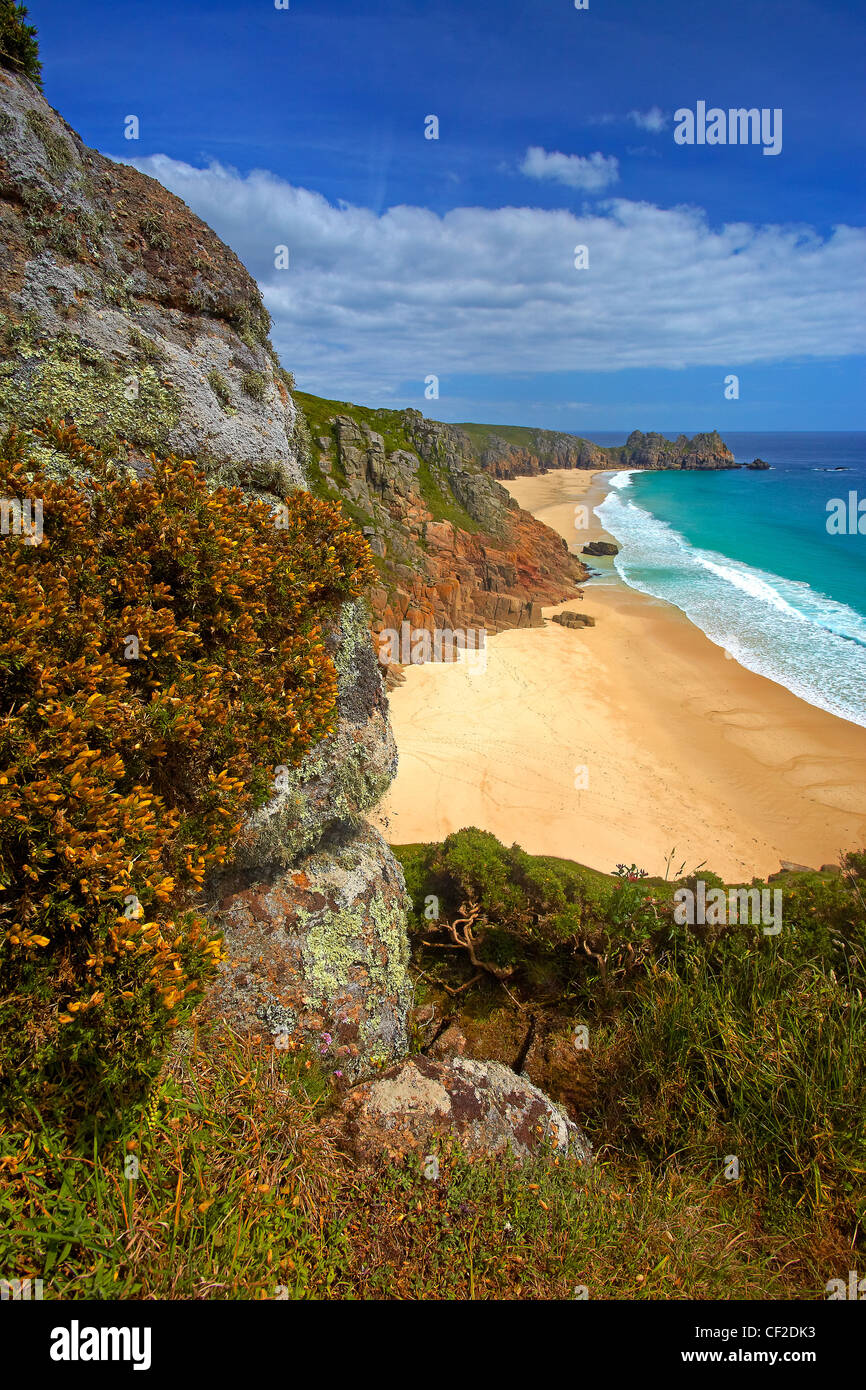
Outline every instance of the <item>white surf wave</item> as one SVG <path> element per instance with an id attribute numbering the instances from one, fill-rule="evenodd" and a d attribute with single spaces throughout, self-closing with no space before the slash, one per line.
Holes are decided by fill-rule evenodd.
<path id="1" fill-rule="evenodd" d="M 690 544 L 681 534 L 623 495 L 631 482 L 630 472 L 610 479 L 612 489 L 618 478 L 625 478 L 594 511 L 621 548 L 614 567 L 629 586 L 676 605 L 713 641 L 746 668 L 771 679 L 817 707 L 866 727 L 866 619 L 848 606 L 812 589 L 806 582 L 790 580 Z"/>
<path id="2" fill-rule="evenodd" d="M 631 486 L 632 478 L 633 474 L 642 471 L 637 469 L 619 471 L 609 479 L 609 485 L 618 490 L 623 490 Z"/>

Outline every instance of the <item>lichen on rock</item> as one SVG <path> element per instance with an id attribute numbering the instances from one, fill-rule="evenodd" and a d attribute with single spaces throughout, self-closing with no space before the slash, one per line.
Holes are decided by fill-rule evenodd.
<path id="1" fill-rule="evenodd" d="M 357 824 L 380 800 L 396 773 L 397 753 L 380 671 L 370 639 L 368 608 L 363 601 L 344 604 L 331 638 L 337 676 L 339 721 L 333 734 L 317 746 L 298 768 L 284 768 L 274 797 L 248 820 L 233 851 L 233 863 L 238 867 L 268 866 L 289 867 L 302 854 L 310 851 L 332 825 Z"/>
<path id="2" fill-rule="evenodd" d="M 385 1152 L 397 1156 L 434 1154 L 446 1138 L 457 1139 L 467 1154 L 479 1156 L 511 1156 L 520 1163 L 537 1153 L 589 1162 L 592 1156 L 590 1145 L 577 1125 L 530 1081 L 499 1062 L 476 1060 L 457 1055 L 447 1060 L 414 1055 L 379 1077 L 357 1085 L 345 1095 L 337 1130 L 345 1146 L 362 1159 L 374 1159 Z"/>
<path id="3" fill-rule="evenodd" d="M 239 1027 L 251 1027 L 279 1046 L 307 1044 L 329 1059 L 332 1069 L 353 1080 L 402 1057 L 408 1049 L 406 1017 L 413 993 L 408 971 L 409 950 L 405 924 L 408 902 L 402 871 L 377 832 L 365 823 L 333 830 L 313 853 L 298 860 L 294 869 L 254 875 L 238 873 L 221 876 L 218 905 L 229 953 L 207 1003 L 206 1014 Z"/>

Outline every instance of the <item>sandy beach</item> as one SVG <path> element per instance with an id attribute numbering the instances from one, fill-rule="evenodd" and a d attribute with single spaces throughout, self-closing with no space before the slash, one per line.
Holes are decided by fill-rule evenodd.
<path id="1" fill-rule="evenodd" d="M 566 857 L 609 872 L 620 861 L 660 874 L 673 850 L 672 870 L 703 864 L 730 880 L 775 872 L 783 859 L 814 866 L 837 859 L 841 850 L 866 847 L 866 729 L 814 708 L 764 677 L 748 672 L 708 640 L 678 609 L 630 589 L 616 576 L 611 559 L 589 560 L 605 578 L 586 586 L 584 599 L 544 610 L 545 617 L 569 607 L 596 617 L 596 627 L 573 630 L 548 621 L 543 628 L 504 632 L 489 639 L 486 671 L 444 663 L 413 667 L 389 698 L 400 757 L 399 774 L 380 808 L 378 824 L 391 843 L 437 840 L 466 825 L 476 825 L 532 852 Z M 576 553 L 587 540 L 609 538 L 591 512 L 607 493 L 604 473 L 558 471 L 505 484 L 519 504 L 564 536 Z M 589 508 L 589 529 L 574 531 L 575 505 Z"/>

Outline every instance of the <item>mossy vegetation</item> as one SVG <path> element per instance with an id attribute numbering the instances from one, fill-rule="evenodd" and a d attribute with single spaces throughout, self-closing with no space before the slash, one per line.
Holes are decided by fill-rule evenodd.
<path id="1" fill-rule="evenodd" d="M 33 430 L 45 419 L 60 420 L 71 416 L 87 439 L 102 450 L 112 451 L 122 438 L 145 452 L 163 449 L 180 416 L 179 405 L 174 389 L 158 375 L 153 357 L 131 373 L 129 363 L 116 362 L 89 347 L 73 334 L 62 335 L 50 342 L 38 338 L 34 323 L 25 319 L 21 324 L 5 323 L 6 340 L 16 348 L 16 356 L 0 363 L 0 421 Z"/>
<path id="2" fill-rule="evenodd" d="M 256 289 L 246 297 L 228 305 L 221 315 L 237 332 L 239 336 L 250 348 L 255 349 L 263 346 L 268 342 L 271 324 L 270 316 L 263 303 Z"/>
<path id="3" fill-rule="evenodd" d="M 263 374 L 257 371 L 248 371 L 242 375 L 242 389 L 251 399 L 261 402 L 265 400 L 267 383 Z"/>
<path id="4" fill-rule="evenodd" d="M 139 227 L 142 235 L 149 246 L 155 250 L 160 251 L 168 250 L 171 244 L 171 239 L 166 229 L 163 217 L 152 211 L 148 211 L 140 220 Z"/>
<path id="5" fill-rule="evenodd" d="M 212 390 L 220 402 L 224 410 L 228 411 L 232 410 L 232 394 L 230 386 L 225 377 L 216 368 L 208 373 L 207 380 Z"/>
<path id="6" fill-rule="evenodd" d="M 35 109 L 31 109 L 26 112 L 27 123 L 43 144 L 51 171 L 56 175 L 64 175 L 72 166 L 74 161 L 70 145 L 64 138 L 52 130 L 50 123 L 43 113 Z"/>
<path id="7" fill-rule="evenodd" d="M 166 361 L 167 355 L 164 349 L 153 339 L 139 330 L 136 326 L 130 324 L 129 333 L 130 344 L 141 361 L 153 365 L 161 364 Z"/>

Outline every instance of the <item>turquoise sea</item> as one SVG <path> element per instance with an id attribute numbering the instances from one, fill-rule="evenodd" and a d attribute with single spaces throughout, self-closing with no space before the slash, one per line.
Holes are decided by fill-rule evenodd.
<path id="1" fill-rule="evenodd" d="M 866 500 L 866 433 L 725 433 L 723 437 L 739 463 L 760 457 L 771 465 L 770 471 L 631 471 L 616 474 L 596 515 L 622 548 L 614 563 L 622 579 L 633 587 L 675 604 L 710 638 L 744 666 L 779 683 L 816 706 L 866 727 L 866 534 L 830 534 L 828 503 Z M 619 438 L 596 436 L 599 443 L 623 442 Z"/>

